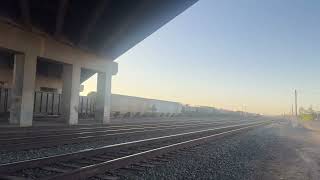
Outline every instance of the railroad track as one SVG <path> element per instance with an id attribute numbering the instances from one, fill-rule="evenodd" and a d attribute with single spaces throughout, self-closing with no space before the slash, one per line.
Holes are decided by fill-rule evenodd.
<path id="1" fill-rule="evenodd" d="M 208 121 L 200 120 L 198 121 L 189 121 L 169 122 L 147 123 L 137 124 L 139 123 L 132 124 L 128 124 L 116 125 L 112 124 L 108 125 L 93 126 L 93 127 L 90 125 L 86 126 L 74 127 L 38 127 L 30 128 L 27 130 L 13 130 L 9 129 L 1 131 L 0 134 L 0 138 L 5 137 L 16 137 L 16 138 L 29 136 L 50 135 L 60 134 L 67 133 L 77 133 L 90 132 L 100 130 L 116 130 L 121 129 L 140 128 L 147 127 L 176 125 L 181 125 L 195 123 L 207 123 L 214 122 L 218 123 L 223 122 L 228 122 L 226 121 L 216 120 L 212 121 L 214 120 Z M 233 120 L 228 120 L 231 121 L 235 121 Z"/>
<path id="2" fill-rule="evenodd" d="M 60 127 L 31 127 L 33 128 L 28 127 L 27 129 L 8 128 L 0 129 L 0 138 L 3 137 L 23 137 L 27 136 L 48 135 L 66 133 L 66 132 L 71 133 L 78 133 L 94 131 L 99 130 L 113 130 L 127 128 L 135 128 L 148 127 L 164 125 L 176 125 L 188 123 L 214 122 L 225 122 L 221 120 L 193 120 L 191 121 L 187 120 L 185 121 L 156 122 L 142 123 L 138 123 L 120 124 L 98 125 L 100 126 L 94 125 L 89 125 L 83 126 L 85 125 L 79 125 L 67 127 L 64 126 Z"/>
<path id="3" fill-rule="evenodd" d="M 264 125 L 271 122 L 256 122 L 237 125 L 233 125 L 190 132 L 152 138 L 110 145 L 94 149 L 90 149 L 71 153 L 54 156 L 18 162 L 6 164 L 0 166 L 0 178 L 5 179 L 57 179 L 61 180 L 80 179 L 84 179 L 95 176 L 101 179 L 106 179 L 111 178 L 104 172 L 122 168 L 127 168 L 131 164 L 140 167 L 152 166 L 147 162 L 143 162 L 147 159 L 157 159 L 161 162 L 161 155 L 184 148 L 192 147 L 216 138 L 241 132 L 255 127 Z M 131 167 L 132 170 L 136 169 Z"/>
<path id="4" fill-rule="evenodd" d="M 233 121 L 227 122 L 209 122 L 187 123 L 189 122 L 183 123 L 170 125 L 166 124 L 159 125 L 137 126 L 131 126 L 117 129 L 109 128 L 105 129 L 105 126 L 102 130 L 102 128 L 91 129 L 90 131 L 79 132 L 69 131 L 61 131 L 60 133 L 52 134 L 35 134 L 24 137 L 0 137 L 0 145 L 2 150 L 11 151 L 15 151 L 29 149 L 34 149 L 61 145 L 68 144 L 72 144 L 97 140 L 105 140 L 112 137 L 121 135 L 136 134 L 155 132 L 165 131 L 172 130 L 181 130 L 189 128 L 198 128 L 212 126 L 217 126 L 222 125 L 228 123 L 232 123 Z"/>

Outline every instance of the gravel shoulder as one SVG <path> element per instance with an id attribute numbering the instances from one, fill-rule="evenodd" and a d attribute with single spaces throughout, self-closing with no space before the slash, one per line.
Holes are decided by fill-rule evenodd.
<path id="1" fill-rule="evenodd" d="M 221 139 L 199 146 L 193 148 L 188 151 L 182 151 L 177 154 L 175 159 L 161 165 L 151 168 L 146 169 L 146 171 L 128 176 L 122 176 L 121 179 L 217 179 L 221 180 L 226 179 L 260 179 L 264 180 L 275 179 L 319 179 L 320 175 L 320 134 L 303 128 L 292 128 L 288 123 L 273 123 L 273 124 L 229 137 L 225 139 Z"/>
<path id="2" fill-rule="evenodd" d="M 163 129 L 159 128 L 158 130 L 154 129 L 149 131 L 145 131 L 141 130 L 141 132 L 137 133 L 128 133 L 120 135 L 111 136 L 102 138 L 98 140 L 79 143 L 54 146 L 46 148 L 30 149 L 29 150 L 13 151 L 0 150 L 0 164 L 2 164 L 19 161 L 50 156 L 58 155 L 60 154 L 69 153 L 81 150 L 96 148 L 109 145 L 114 144 L 132 141 L 169 135 L 194 131 L 203 130 L 211 128 L 217 128 L 226 126 L 230 125 L 234 125 L 238 124 L 237 122 L 233 123 L 225 122 L 226 123 L 208 125 L 183 127 L 172 129 L 174 128 Z"/>

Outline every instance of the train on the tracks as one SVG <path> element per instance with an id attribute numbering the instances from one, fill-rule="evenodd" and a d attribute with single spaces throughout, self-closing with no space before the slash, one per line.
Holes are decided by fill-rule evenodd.
<path id="1" fill-rule="evenodd" d="M 125 117 L 146 116 L 176 116 L 180 114 L 183 110 L 183 106 L 181 103 L 161 100 L 144 98 L 140 97 L 129 96 L 116 94 L 112 94 L 111 99 L 111 116 L 114 117 L 121 116 Z"/>
<path id="2" fill-rule="evenodd" d="M 147 116 L 145 117 L 156 116 L 166 117 L 175 116 L 191 116 L 196 115 L 229 114 L 238 114 L 242 112 L 231 111 L 207 106 L 193 106 L 176 102 L 161 100 L 138 97 L 123 95 L 116 94 L 112 94 L 111 99 L 111 117 L 140 117 Z"/>

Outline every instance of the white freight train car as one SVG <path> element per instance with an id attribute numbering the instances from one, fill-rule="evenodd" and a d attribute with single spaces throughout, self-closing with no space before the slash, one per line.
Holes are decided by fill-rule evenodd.
<path id="1" fill-rule="evenodd" d="M 122 115 L 126 115 L 130 116 L 137 115 L 145 115 L 149 114 L 158 115 L 176 115 L 181 113 L 183 105 L 179 103 L 167 101 L 152 99 L 137 97 L 121 95 L 116 94 L 112 94 L 111 99 L 111 111 L 113 114 Z"/>

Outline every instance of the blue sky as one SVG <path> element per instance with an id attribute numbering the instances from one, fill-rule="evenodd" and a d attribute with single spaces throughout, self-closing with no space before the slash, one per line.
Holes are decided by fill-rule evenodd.
<path id="1" fill-rule="evenodd" d="M 188 104 L 199 105 L 206 105 L 235 110 L 241 110 L 245 107 L 247 111 L 269 114 L 277 114 L 289 111 L 293 100 L 293 89 L 298 88 L 300 105 L 307 107 L 311 105 L 320 110 L 320 84 L 317 80 L 320 74 L 320 10 L 320 1 L 316 0 L 200 0 L 200 1 L 133 48 L 116 60 L 119 64 L 119 72 L 113 79 L 112 92 L 122 94 L 176 101 Z"/>

